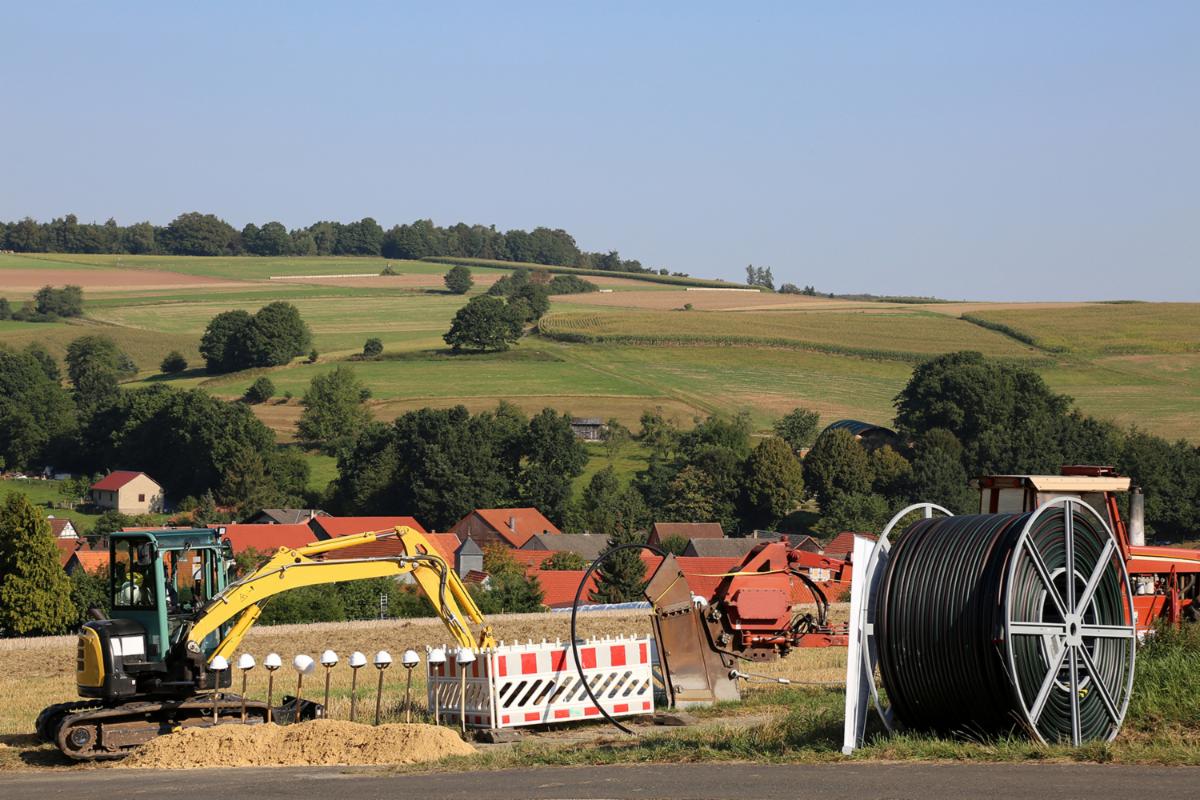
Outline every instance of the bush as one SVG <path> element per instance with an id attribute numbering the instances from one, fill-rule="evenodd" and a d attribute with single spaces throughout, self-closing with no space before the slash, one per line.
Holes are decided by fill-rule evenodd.
<path id="1" fill-rule="evenodd" d="M 398 274 L 392 265 L 389 262 L 381 271 L 380 276 L 394 276 Z"/>
<path id="2" fill-rule="evenodd" d="M 172 350 L 163 360 L 160 365 L 161 372 L 165 374 L 177 374 L 186 370 L 188 366 L 188 362 L 180 352 L 176 350 Z"/>
<path id="3" fill-rule="evenodd" d="M 559 571 L 574 571 L 586 569 L 588 565 L 586 560 L 577 553 L 569 551 L 557 551 L 541 562 L 540 568 L 544 570 Z"/>
<path id="4" fill-rule="evenodd" d="M 34 302 L 37 313 L 46 317 L 58 317 L 62 318 L 77 317 L 83 315 L 83 292 L 80 286 L 68 285 L 59 290 L 48 285 L 38 291 L 35 295 Z"/>
<path id="5" fill-rule="evenodd" d="M 381 355 L 383 351 L 383 344 L 379 338 L 373 337 L 366 340 L 363 347 L 362 354 L 363 358 L 375 358 Z"/>
<path id="6" fill-rule="evenodd" d="M 549 282 L 547 287 L 551 295 L 571 294 L 596 292 L 600 289 L 597 285 L 574 275 L 556 275 Z"/>
<path id="7" fill-rule="evenodd" d="M 470 290 L 474 283 L 471 271 L 467 267 L 460 265 L 455 265 L 444 275 L 444 283 L 448 291 L 455 294 L 464 294 Z"/>
<path id="8" fill-rule="evenodd" d="M 250 403 L 262 403 L 274 396 L 276 389 L 272 381 L 267 376 L 261 376 L 254 381 L 244 394 L 243 399 Z"/>
<path id="9" fill-rule="evenodd" d="M 306 352 L 311 347 L 311 333 L 295 306 L 287 302 L 277 301 L 264 306 L 253 316 L 243 310 L 223 312 L 210 321 L 201 340 L 200 351 L 206 362 L 206 368 L 211 373 L 224 373 L 254 367 L 279 366 Z"/>
<path id="10" fill-rule="evenodd" d="M 307 359 L 307 363 L 313 364 L 317 362 L 319 358 L 319 354 L 316 348 L 310 349 Z"/>

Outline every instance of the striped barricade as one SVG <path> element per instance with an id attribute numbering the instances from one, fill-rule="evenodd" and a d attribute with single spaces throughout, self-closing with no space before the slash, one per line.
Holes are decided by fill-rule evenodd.
<path id="1" fill-rule="evenodd" d="M 601 717 L 599 709 L 588 696 L 572 658 L 571 647 L 560 642 L 502 645 L 480 653 L 476 661 L 466 666 L 466 722 L 469 727 L 494 729 L 565 722 Z M 652 667 L 653 643 L 649 638 L 621 638 L 584 641 L 577 648 L 587 682 L 600 705 L 613 717 L 654 713 Z M 428 696 L 431 709 L 436 705 L 445 719 L 459 722 L 462 679 L 452 651 L 444 664 L 428 664 Z"/>

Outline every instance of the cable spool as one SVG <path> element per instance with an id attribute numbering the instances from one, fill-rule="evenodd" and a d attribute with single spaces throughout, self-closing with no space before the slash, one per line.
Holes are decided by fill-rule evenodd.
<path id="1" fill-rule="evenodd" d="M 912 524 L 891 543 L 883 535 L 871 559 L 882 567 L 865 609 L 870 642 L 863 652 L 872 675 L 876 666 L 891 708 L 879 708 L 889 729 L 897 722 L 912 729 L 944 734 L 1002 735 L 1021 727 L 1040 741 L 1074 743 L 1111 739 L 1119 732 L 1130 697 L 1136 645 L 1131 585 L 1117 541 L 1103 519 L 1087 504 L 1075 498 L 1057 498 L 1028 513 L 932 517 L 933 505 L 903 511 L 925 508 L 926 517 Z"/>

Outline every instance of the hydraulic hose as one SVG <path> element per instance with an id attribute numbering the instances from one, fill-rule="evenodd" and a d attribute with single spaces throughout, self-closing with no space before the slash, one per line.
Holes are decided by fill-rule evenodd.
<path id="1" fill-rule="evenodd" d="M 589 699 L 608 722 L 626 734 L 635 735 L 633 731 L 610 715 L 596 697 L 584 673 L 578 650 L 577 625 L 577 614 L 582 593 L 588 585 L 591 575 L 608 559 L 617 553 L 632 549 L 647 550 L 663 558 L 668 554 L 657 546 L 641 543 L 628 543 L 612 548 L 601 554 L 586 571 L 574 597 L 571 614 L 570 627 L 571 651 L 579 679 Z"/>

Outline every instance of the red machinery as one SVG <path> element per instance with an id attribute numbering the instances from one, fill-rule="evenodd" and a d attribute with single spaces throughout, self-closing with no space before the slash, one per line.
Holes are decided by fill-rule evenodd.
<path id="1" fill-rule="evenodd" d="M 1177 623 L 1186 618 L 1194 621 L 1200 618 L 1200 550 L 1145 545 L 1143 499 L 1140 489 L 1132 487 L 1130 478 L 1117 475 L 1114 468 L 1105 466 L 1063 466 L 1060 475 L 1009 475 L 983 477 L 973 483 L 981 492 L 981 513 L 1020 512 L 1033 510 L 1046 500 L 1058 496 L 1074 496 L 1087 503 L 1105 519 L 1116 536 L 1128 572 L 1135 589 L 1134 606 L 1139 633 L 1144 633 L 1161 620 Z M 1120 513 L 1118 495 L 1130 491 L 1130 518 L 1128 526 Z"/>
<path id="2" fill-rule="evenodd" d="M 814 575 L 848 586 L 851 565 L 844 561 L 788 547 L 787 542 L 777 541 L 756 546 L 735 570 L 723 576 L 710 603 L 694 595 L 674 556 L 667 555 L 645 588 L 645 595 L 651 604 L 663 675 L 669 676 L 667 688 L 669 704 L 678 707 L 739 698 L 737 661 L 761 662 L 784 656 L 793 648 L 847 645 L 847 626 L 830 626 L 827 617 L 829 601 Z"/>

